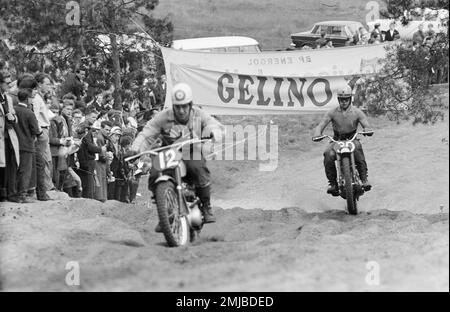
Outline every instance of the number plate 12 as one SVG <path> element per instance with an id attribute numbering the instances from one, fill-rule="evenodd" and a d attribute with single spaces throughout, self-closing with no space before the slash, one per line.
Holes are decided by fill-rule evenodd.
<path id="1" fill-rule="evenodd" d="M 178 166 L 179 162 L 182 158 L 182 154 L 175 150 L 171 149 L 159 153 L 153 160 L 153 166 L 156 170 L 161 171 L 168 169 L 172 169 Z"/>

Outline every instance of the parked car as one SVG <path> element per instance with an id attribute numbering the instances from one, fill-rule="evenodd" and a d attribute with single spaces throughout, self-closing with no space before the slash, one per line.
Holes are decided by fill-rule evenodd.
<path id="1" fill-rule="evenodd" d="M 174 40 L 172 43 L 171 47 L 175 49 L 182 50 L 194 51 L 207 52 L 219 52 L 238 53 L 261 52 L 261 50 L 258 41 L 252 38 L 240 36 L 223 36 L 221 37 L 213 37 L 197 38 Z"/>
<path id="2" fill-rule="evenodd" d="M 334 47 L 338 47 L 345 46 L 345 42 L 354 37 L 360 27 L 363 27 L 365 33 L 368 33 L 367 29 L 360 22 L 352 21 L 323 21 L 315 24 L 310 31 L 302 32 L 291 34 L 292 45 L 296 48 L 301 48 L 307 45 L 315 49 L 315 41 L 321 37 L 321 32 L 324 31 L 326 32 L 325 38 L 331 40 Z"/>

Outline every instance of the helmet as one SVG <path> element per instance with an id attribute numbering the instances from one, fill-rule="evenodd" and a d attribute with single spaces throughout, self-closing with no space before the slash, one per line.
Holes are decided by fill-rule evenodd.
<path id="1" fill-rule="evenodd" d="M 337 94 L 337 98 L 351 98 L 352 96 L 352 89 L 348 85 L 340 89 L 339 90 Z"/>
<path id="2" fill-rule="evenodd" d="M 178 83 L 173 87 L 172 92 L 172 104 L 175 105 L 183 105 L 188 104 L 192 102 L 192 90 L 190 86 L 188 84 L 184 83 Z"/>

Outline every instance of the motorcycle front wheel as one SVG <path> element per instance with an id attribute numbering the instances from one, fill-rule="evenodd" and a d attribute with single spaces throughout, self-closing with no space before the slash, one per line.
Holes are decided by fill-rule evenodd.
<path id="1" fill-rule="evenodd" d="M 350 158 L 348 157 L 343 157 L 342 160 L 342 171 L 344 178 L 345 187 L 347 206 L 348 213 L 352 215 L 356 215 L 357 213 L 357 206 L 356 195 L 354 192 L 352 181 L 352 175 L 351 171 Z"/>
<path id="2" fill-rule="evenodd" d="M 160 223 L 165 239 L 170 247 L 175 247 L 185 245 L 189 242 L 190 234 L 188 223 L 186 217 L 181 215 L 174 184 L 169 181 L 165 182 L 162 182 L 157 185 L 155 191 L 157 210 Z"/>

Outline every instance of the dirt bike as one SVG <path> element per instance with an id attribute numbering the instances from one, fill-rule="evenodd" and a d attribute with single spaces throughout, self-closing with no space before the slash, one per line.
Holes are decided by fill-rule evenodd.
<path id="1" fill-rule="evenodd" d="M 319 137 L 313 138 L 313 142 L 318 142 L 328 137 L 333 143 L 335 143 L 333 147 L 336 153 L 337 158 L 335 162 L 337 172 L 339 193 L 340 196 L 347 201 L 347 210 L 349 214 L 354 215 L 358 214 L 357 202 L 360 196 L 364 195 L 365 190 L 356 167 L 354 156 L 355 145 L 353 142 L 357 137 L 359 135 L 372 136 L 374 132 L 372 131 L 368 131 L 364 132 L 357 132 L 350 140 L 334 140 L 330 135 L 324 135 Z"/>
<path id="2" fill-rule="evenodd" d="M 187 145 L 199 144 L 211 141 L 209 137 L 208 139 L 193 139 L 154 149 L 145 151 L 139 154 L 126 158 L 125 161 L 129 162 L 139 158 L 145 155 L 150 155 L 151 161 L 147 160 L 145 165 L 141 163 L 137 165 L 142 172 L 142 167 L 153 168 L 158 171 L 158 177 L 154 183 L 154 193 L 160 225 L 165 238 L 170 247 L 174 247 L 186 245 L 190 242 L 194 242 L 199 236 L 204 223 L 204 218 L 200 208 L 201 203 L 199 198 L 195 194 L 195 187 L 186 183 L 182 180 L 186 175 L 186 167 L 182 157 L 182 148 Z M 174 170 L 174 176 L 168 174 L 167 170 Z"/>

